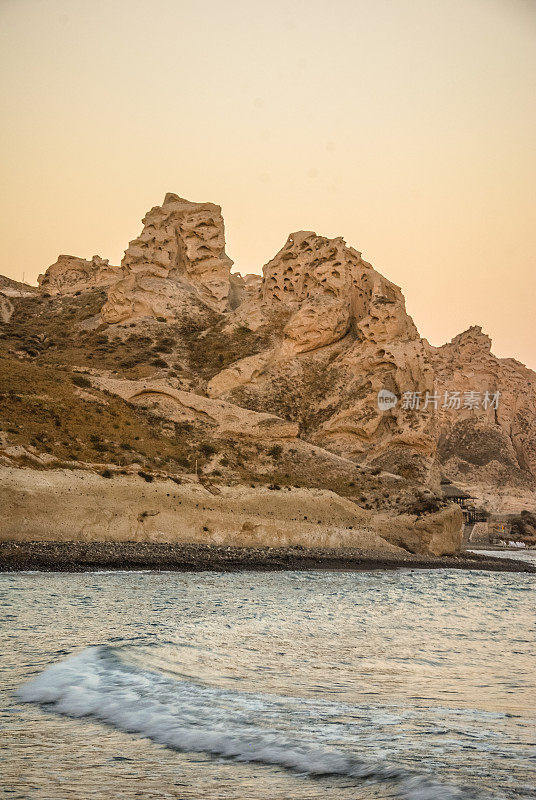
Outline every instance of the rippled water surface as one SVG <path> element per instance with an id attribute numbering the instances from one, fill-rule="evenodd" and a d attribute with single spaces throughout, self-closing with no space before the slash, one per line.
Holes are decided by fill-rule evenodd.
<path id="1" fill-rule="evenodd" d="M 65 798 L 181 798 L 254 800 L 407 798 L 413 800 L 464 798 L 531 798 L 536 796 L 536 654 L 534 574 L 403 570 L 396 572 L 305 572 L 217 574 L 160 573 L 0 574 L 2 780 L 6 797 L 57 800 Z"/>

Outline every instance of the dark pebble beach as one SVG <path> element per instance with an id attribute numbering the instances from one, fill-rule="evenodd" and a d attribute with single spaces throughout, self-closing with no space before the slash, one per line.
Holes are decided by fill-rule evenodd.
<path id="1" fill-rule="evenodd" d="M 0 542 L 0 571 L 7 572 L 35 570 L 49 572 L 80 572 L 106 570 L 205 571 L 217 571 L 340 570 L 352 571 L 410 569 L 460 569 L 536 573 L 536 566 L 519 560 L 471 553 L 437 557 L 408 554 L 403 556 L 352 550 L 309 549 L 300 547 L 270 548 L 249 548 L 212 545 L 133 542 L 8 542 Z"/>

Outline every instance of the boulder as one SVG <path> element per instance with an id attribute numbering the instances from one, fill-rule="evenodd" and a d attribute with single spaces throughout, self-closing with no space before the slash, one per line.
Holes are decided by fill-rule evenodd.
<path id="1" fill-rule="evenodd" d="M 461 509 L 454 503 L 435 513 L 419 516 L 405 514 L 395 517 L 384 515 L 378 515 L 375 519 L 375 526 L 378 533 L 389 542 L 414 554 L 425 554 L 438 556 L 455 554 L 459 551 L 462 543 L 463 521 Z"/>

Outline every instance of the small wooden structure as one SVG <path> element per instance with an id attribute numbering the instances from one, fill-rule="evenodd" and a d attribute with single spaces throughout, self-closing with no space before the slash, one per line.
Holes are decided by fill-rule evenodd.
<path id="1" fill-rule="evenodd" d="M 453 484 L 447 479 L 442 479 L 441 484 L 441 490 L 444 498 L 456 503 L 461 507 L 465 523 L 474 523 L 480 521 L 486 521 L 487 515 L 485 511 L 476 508 L 470 501 L 477 499 Z"/>

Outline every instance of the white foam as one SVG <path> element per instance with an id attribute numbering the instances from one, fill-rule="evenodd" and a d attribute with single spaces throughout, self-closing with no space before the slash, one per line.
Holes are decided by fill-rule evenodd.
<path id="1" fill-rule="evenodd" d="M 411 800 L 452 800 L 470 797 L 459 789 L 442 785 L 425 776 L 412 774 L 404 769 L 379 760 L 375 764 L 366 763 L 347 751 L 325 747 L 310 733 L 291 731 L 265 725 L 269 721 L 273 724 L 273 708 L 282 704 L 282 697 L 268 701 L 261 695 L 244 694 L 172 679 L 160 674 L 143 670 L 122 661 L 119 651 L 105 647 L 93 647 L 52 666 L 19 689 L 17 695 L 22 701 L 46 704 L 47 709 L 72 717 L 92 716 L 125 732 L 141 734 L 156 742 L 181 751 L 202 751 L 239 760 L 277 765 L 310 775 L 339 775 L 396 782 L 399 796 Z"/>

